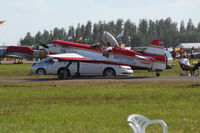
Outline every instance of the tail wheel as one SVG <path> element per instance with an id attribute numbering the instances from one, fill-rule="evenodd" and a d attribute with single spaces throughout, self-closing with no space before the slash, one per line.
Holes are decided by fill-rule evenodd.
<path id="1" fill-rule="evenodd" d="M 112 76 L 116 76 L 116 73 L 114 69 L 110 68 L 106 68 L 103 72 L 103 76 L 107 76 L 111 77 Z"/>
<path id="2" fill-rule="evenodd" d="M 46 72 L 43 68 L 39 68 L 36 72 L 36 74 L 41 75 L 45 75 L 46 73 Z"/>
<path id="3" fill-rule="evenodd" d="M 160 73 L 156 73 L 156 76 L 159 77 L 160 75 Z"/>
<path id="4" fill-rule="evenodd" d="M 71 75 L 69 70 L 65 68 L 61 68 L 58 72 L 58 78 L 61 79 L 68 79 L 72 76 Z"/>

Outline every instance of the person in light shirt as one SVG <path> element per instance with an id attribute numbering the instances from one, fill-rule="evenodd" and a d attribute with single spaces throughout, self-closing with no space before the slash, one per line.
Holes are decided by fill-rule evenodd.
<path id="1" fill-rule="evenodd" d="M 192 76 L 194 75 L 194 71 L 192 66 L 190 65 L 189 61 L 184 54 L 180 59 L 180 63 L 185 69 L 190 70 L 191 77 Z"/>

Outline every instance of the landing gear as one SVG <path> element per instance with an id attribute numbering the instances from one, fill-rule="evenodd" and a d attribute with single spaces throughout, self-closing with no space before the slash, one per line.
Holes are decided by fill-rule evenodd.
<path id="1" fill-rule="evenodd" d="M 69 79 L 71 76 L 71 74 L 68 68 L 72 63 L 72 61 L 70 61 L 67 65 L 66 67 L 63 67 L 58 70 L 57 74 L 59 79 Z"/>
<path id="2" fill-rule="evenodd" d="M 80 77 L 81 76 L 80 71 L 80 62 L 77 62 L 77 72 L 75 73 L 75 77 Z"/>
<path id="3" fill-rule="evenodd" d="M 67 65 L 66 67 L 63 67 L 59 69 L 57 74 L 59 79 L 67 79 L 71 78 L 71 74 L 69 68 L 69 66 L 74 62 L 70 61 Z M 80 71 L 80 62 L 77 62 L 77 72 L 75 73 L 75 77 L 80 77 L 81 76 Z"/>

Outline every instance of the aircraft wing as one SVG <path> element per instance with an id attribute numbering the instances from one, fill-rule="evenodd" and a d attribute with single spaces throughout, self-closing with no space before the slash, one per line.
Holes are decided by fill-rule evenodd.
<path id="1" fill-rule="evenodd" d="M 125 65 L 127 64 L 123 64 L 111 61 L 105 60 L 98 59 L 100 60 L 98 60 L 94 58 L 93 59 L 91 55 L 91 57 L 86 57 L 86 56 L 75 53 L 65 53 L 61 54 L 47 55 L 50 57 L 64 61 L 77 61 L 81 62 L 96 63 L 110 64 L 115 65 Z"/>
<path id="2" fill-rule="evenodd" d="M 86 57 L 86 56 L 75 53 L 62 53 L 64 54 L 60 54 L 48 55 L 48 56 L 59 60 L 66 61 L 77 61 L 81 62 L 96 63 L 110 64 L 113 65 L 125 65 L 130 66 L 132 65 L 121 63 L 123 62 L 113 62 L 113 61 L 100 59 L 92 58 L 92 56 L 90 57 Z M 139 58 L 141 60 L 151 61 L 155 61 L 155 59 L 151 58 L 146 58 L 142 56 L 136 56 L 136 58 Z"/>
<path id="3" fill-rule="evenodd" d="M 75 61 L 90 62 L 94 62 L 96 61 L 90 58 L 87 58 L 79 54 L 75 53 L 65 53 L 63 54 L 59 54 L 49 55 L 47 56 L 52 57 L 56 59 L 67 61 Z"/>

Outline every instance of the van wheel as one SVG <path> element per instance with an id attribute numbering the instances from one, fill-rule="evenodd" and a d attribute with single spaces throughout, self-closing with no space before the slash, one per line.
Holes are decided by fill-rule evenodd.
<path id="1" fill-rule="evenodd" d="M 58 72 L 58 74 L 57 74 L 59 79 L 68 79 L 72 76 L 71 75 L 69 70 L 65 68 L 61 68 Z"/>
<path id="2" fill-rule="evenodd" d="M 46 72 L 43 68 L 39 68 L 38 70 L 37 68 L 36 74 L 41 75 L 45 75 L 46 73 Z"/>
<path id="3" fill-rule="evenodd" d="M 103 72 L 103 76 L 107 76 L 111 77 L 112 76 L 116 76 L 116 73 L 114 69 L 110 68 L 106 68 Z"/>

